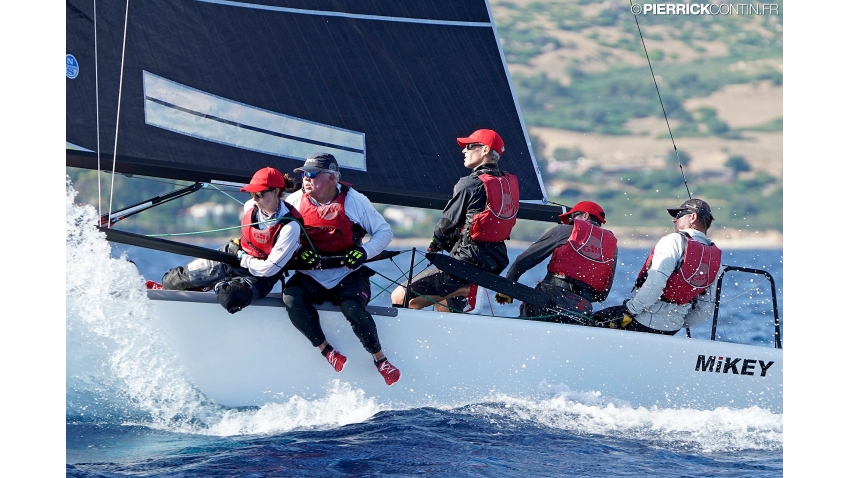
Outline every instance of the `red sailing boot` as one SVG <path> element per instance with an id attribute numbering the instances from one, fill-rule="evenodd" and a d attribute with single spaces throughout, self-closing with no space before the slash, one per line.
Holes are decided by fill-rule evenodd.
<path id="1" fill-rule="evenodd" d="M 387 385 L 387 386 L 391 386 L 397 382 L 400 378 L 401 374 L 400 370 L 394 366 L 385 358 L 375 362 L 375 364 Z"/>
<path id="2" fill-rule="evenodd" d="M 163 286 L 161 284 L 151 280 L 146 280 L 145 283 L 146 289 L 151 290 L 162 290 Z"/>
<path id="3" fill-rule="evenodd" d="M 326 348 L 330 348 L 330 351 L 324 356 L 334 369 L 338 373 L 342 371 L 347 360 L 347 358 L 343 355 L 328 345 Z"/>

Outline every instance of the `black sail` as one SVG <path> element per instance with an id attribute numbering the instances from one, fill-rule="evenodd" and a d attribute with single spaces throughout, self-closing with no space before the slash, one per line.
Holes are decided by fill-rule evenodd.
<path id="1" fill-rule="evenodd" d="M 329 150 L 342 162 L 343 180 L 352 183 L 375 202 L 442 209 L 456 179 L 467 173 L 455 138 L 481 128 L 495 129 L 507 145 L 499 166 L 519 177 L 522 200 L 539 204 L 523 207 L 525 218 L 552 218 L 555 208 L 541 206 L 545 195 L 507 72 L 487 2 L 478 0 L 388 1 L 243 1 L 154 0 L 130 3 L 125 30 L 125 2 L 96 2 L 97 20 L 91 0 L 67 0 L 66 45 L 69 66 L 66 84 L 66 165 L 97 169 L 98 125 L 101 169 L 111 169 L 118 118 L 116 171 L 185 180 L 247 182 L 255 170 L 268 165 L 290 173 L 310 153 Z"/>

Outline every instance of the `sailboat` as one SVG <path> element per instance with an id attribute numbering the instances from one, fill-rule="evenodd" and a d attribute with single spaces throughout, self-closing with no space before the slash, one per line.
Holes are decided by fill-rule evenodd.
<path id="1" fill-rule="evenodd" d="M 340 162 L 344 179 L 376 203 L 442 210 L 457 178 L 467 174 L 457 156 L 455 137 L 485 126 L 499 132 L 508 148 L 499 166 L 519 177 L 522 218 L 555 223 L 562 208 L 549 205 L 512 84 L 487 0 L 451 0 L 376 2 L 159 0 L 136 3 L 66 1 L 66 166 L 195 182 L 194 191 L 206 184 L 237 186 L 247 183 L 254 171 L 268 165 L 289 173 L 315 151 L 331 152 Z M 211 293 L 152 290 L 148 292 L 161 328 L 195 385 L 206 396 L 225 406 L 249 406 L 316 395 L 332 380 L 342 380 L 365 393 L 400 406 L 461 405 L 483 401 L 496 394 L 523 396 L 567 389 L 638 407 L 711 409 L 759 407 L 777 414 L 783 411 L 783 358 L 774 293 L 775 336 L 773 348 L 678 336 L 674 337 L 505 317 L 369 306 L 388 354 L 404 375 L 397 385 L 388 389 L 369 360 L 351 360 L 338 376 L 289 322 L 278 293 L 260 300 L 233 316 L 220 307 Z M 161 198 L 110 213 L 100 224 L 108 240 L 213 259 L 217 251 L 120 231 L 117 221 L 161 202 Z M 338 308 L 326 303 L 318 307 L 328 340 L 341 350 L 359 351 L 361 347 Z M 770 276 L 766 271 L 735 269 Z"/>

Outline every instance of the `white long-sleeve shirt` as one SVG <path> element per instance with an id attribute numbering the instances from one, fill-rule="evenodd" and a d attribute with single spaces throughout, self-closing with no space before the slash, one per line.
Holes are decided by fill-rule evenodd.
<path id="1" fill-rule="evenodd" d="M 287 221 L 282 226 L 271 251 L 266 259 L 261 259 L 253 257 L 248 254 L 244 254 L 240 262 L 241 266 L 247 268 L 252 275 L 260 277 L 269 277 L 277 274 L 290 259 L 300 246 L 300 226 L 294 221 Z M 274 222 L 265 223 L 261 222 L 274 219 L 281 215 L 285 214 L 288 210 L 282 199 L 279 205 L 277 215 L 268 215 L 258 208 L 258 228 L 264 230 L 269 228 Z M 244 204 L 243 215 L 252 210 L 256 204 L 253 198 Z"/>
<path id="2" fill-rule="evenodd" d="M 371 258 L 383 251 L 389 244 L 393 237 L 392 229 L 383 217 L 374 207 L 369 199 L 355 190 L 350 188 L 347 193 L 343 206 L 346 216 L 352 221 L 360 225 L 371 238 L 362 246 L 367 254 L 367 258 Z M 308 275 L 318 282 L 324 287 L 329 289 L 335 286 L 352 271 L 342 266 L 340 268 L 298 271 Z M 298 209 L 303 198 L 303 191 L 299 190 L 286 198 L 287 202 Z M 312 197 L 308 199 L 318 205 Z"/>
<path id="3" fill-rule="evenodd" d="M 687 240 L 678 233 L 671 233 L 661 238 L 655 246 L 652 260 L 647 273 L 647 279 L 641 287 L 632 292 L 633 297 L 625 304 L 639 323 L 657 330 L 672 331 L 698 324 L 712 317 L 716 299 L 717 277 L 705 294 L 697 296 L 693 309 L 690 303 L 679 305 L 662 301 L 660 299 L 667 281 L 682 261 Z M 693 229 L 682 230 L 700 243 L 707 245 L 712 243 L 704 233 Z"/>

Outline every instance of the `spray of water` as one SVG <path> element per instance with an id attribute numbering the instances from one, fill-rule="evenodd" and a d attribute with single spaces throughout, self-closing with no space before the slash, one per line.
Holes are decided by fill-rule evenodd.
<path id="1" fill-rule="evenodd" d="M 782 414 L 775 414 L 757 407 L 746 409 L 719 408 L 711 410 L 644 408 L 603 400 L 591 394 L 561 391 L 548 398 L 535 400 L 521 399 L 502 395 L 494 396 L 491 403 L 469 406 L 462 410 L 467 413 L 493 417 L 493 421 L 512 426 L 531 423 L 558 430 L 564 430 L 577 435 L 607 436 L 616 439 L 637 440 L 647 442 L 660 449 L 677 449 L 690 452 L 709 453 L 749 450 L 782 450 L 783 434 Z"/>
<path id="2" fill-rule="evenodd" d="M 76 193 L 70 179 L 66 179 L 66 411 L 67 420 L 108 423 L 131 423 L 178 432 L 217 435 L 271 433 L 298 429 L 337 426 L 366 420 L 380 410 L 374 401 L 366 398 L 362 390 L 356 390 L 343 383 L 335 382 L 323 397 L 311 402 L 296 396 L 283 403 L 270 403 L 258 409 L 230 409 L 214 403 L 194 386 L 158 326 L 155 311 L 147 297 L 143 280 L 134 264 L 123 257 L 114 258 L 104 234 L 96 228 L 98 214 L 92 206 L 75 204 Z"/>

